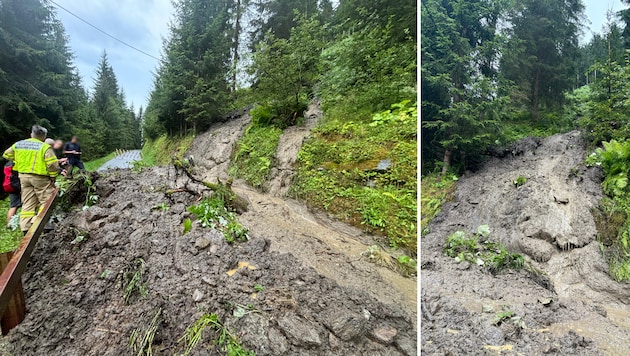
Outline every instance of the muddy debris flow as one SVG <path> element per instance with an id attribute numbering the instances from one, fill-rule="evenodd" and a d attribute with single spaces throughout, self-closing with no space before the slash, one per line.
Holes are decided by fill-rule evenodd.
<path id="1" fill-rule="evenodd" d="M 617 283 L 609 277 L 607 264 L 597 242 L 597 230 L 591 211 L 597 207 L 602 197 L 602 171 L 596 167 L 587 168 L 584 163 L 587 154 L 583 134 L 576 131 L 541 139 L 527 138 L 499 152 L 478 171 L 460 177 L 454 201 L 447 203 L 429 226 L 430 232 L 421 239 L 421 341 L 422 353 L 427 355 L 460 354 L 520 354 L 625 355 L 630 346 L 630 324 L 626 321 L 629 314 L 630 291 L 625 283 Z M 488 225 L 490 229 L 489 239 L 503 244 L 510 250 L 524 254 L 533 271 L 511 270 L 494 276 L 482 267 L 466 262 L 458 263 L 444 254 L 444 244 L 447 236 L 457 231 L 474 232 L 481 225 Z M 526 179 L 522 185 L 514 183 L 520 176 Z"/>
<path id="2" fill-rule="evenodd" d="M 120 355 L 135 354 L 128 345 L 133 334 L 155 324 L 157 328 L 153 342 L 153 355 L 184 354 L 184 345 L 179 341 L 187 327 L 206 313 L 216 313 L 227 328 L 236 335 L 244 347 L 260 355 L 416 355 L 417 344 L 415 279 L 402 277 L 394 272 L 366 261 L 361 254 L 375 239 L 358 230 L 310 212 L 300 203 L 249 189 L 241 182 L 234 182 L 233 189 L 249 201 L 250 207 L 238 220 L 250 230 L 250 241 L 228 245 L 220 232 L 194 225 L 191 232 L 183 235 L 183 222 L 192 216 L 186 208 L 198 202 L 199 196 L 186 191 L 165 193 L 185 186 L 190 190 L 210 192 L 201 185 L 191 182 L 172 167 L 153 167 L 134 175 L 129 169 L 104 171 L 95 181 L 99 202 L 86 210 L 76 210 L 61 220 L 54 231 L 42 236 L 23 277 L 27 308 L 26 320 L 3 338 L 1 350 L 8 355 Z M 195 157 L 196 173 L 205 180 L 225 179 L 232 148 L 249 122 L 249 117 L 245 116 L 219 125 L 196 138 L 188 154 Z M 218 346 L 213 346 L 214 332 L 207 328 L 200 343 L 190 355 L 224 355 Z M 144 290 L 126 297 L 125 290 L 135 271 Z"/>

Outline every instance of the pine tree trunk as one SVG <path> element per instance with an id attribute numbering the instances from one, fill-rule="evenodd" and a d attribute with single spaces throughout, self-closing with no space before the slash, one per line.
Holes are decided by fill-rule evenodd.
<path id="1" fill-rule="evenodd" d="M 233 59 L 232 63 L 233 67 L 231 89 L 232 93 L 236 91 L 237 75 L 237 69 L 239 58 L 239 41 L 241 29 L 241 19 L 242 15 L 241 0 L 236 0 L 236 16 L 234 28 L 233 42 Z"/>
<path id="2" fill-rule="evenodd" d="M 451 167 L 451 163 L 452 149 L 448 148 L 447 148 L 444 153 L 443 162 L 442 173 L 443 175 L 447 173 L 450 169 Z"/>
<path id="3" fill-rule="evenodd" d="M 535 76 L 534 81 L 534 85 L 532 101 L 532 116 L 534 120 L 538 119 L 539 111 L 539 102 L 540 86 L 541 74 L 540 69 L 538 69 Z"/>

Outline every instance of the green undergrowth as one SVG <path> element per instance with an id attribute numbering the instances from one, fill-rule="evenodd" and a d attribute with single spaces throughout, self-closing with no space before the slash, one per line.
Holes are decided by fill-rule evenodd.
<path id="1" fill-rule="evenodd" d="M 421 234 L 426 235 L 429 231 L 428 226 L 431 221 L 441 210 L 443 203 L 453 199 L 456 186 L 457 176 L 452 174 L 444 175 L 432 174 L 421 178 L 421 189 L 420 193 L 421 203 L 420 202 L 421 210 L 421 220 L 420 224 L 421 228 Z"/>
<path id="2" fill-rule="evenodd" d="M 338 218 L 351 224 L 386 236 L 391 247 L 403 247 L 415 256 L 417 244 L 417 106 L 407 100 L 392 106 L 391 110 L 375 114 L 368 120 L 352 120 L 329 117 L 313 131 L 311 138 L 305 142 L 298 155 L 298 166 L 291 190 L 293 195 L 306 201 L 309 206 L 324 210 Z M 391 166 L 383 171 L 375 169 L 382 160 L 389 160 Z"/>
<path id="3" fill-rule="evenodd" d="M 248 241 L 248 230 L 239 223 L 235 213 L 229 210 L 226 206 L 224 200 L 214 197 L 203 199 L 199 204 L 187 208 L 189 211 L 197 217 L 202 227 L 217 229 L 222 232 L 227 242 L 232 243 L 238 240 L 243 241 Z M 185 225 L 183 230 L 186 230 Z"/>
<path id="4" fill-rule="evenodd" d="M 215 333 L 215 337 L 212 343 L 218 346 L 224 355 L 233 356 L 254 356 L 255 353 L 243 347 L 235 334 L 228 329 L 219 319 L 218 315 L 214 313 L 205 313 L 186 328 L 184 334 L 179 340 L 185 349 L 183 355 L 186 356 L 192 352 L 202 339 L 204 330 L 209 327 Z"/>
<path id="5" fill-rule="evenodd" d="M 444 250 L 446 255 L 454 258 L 456 262 L 462 262 L 466 261 L 487 268 L 492 274 L 496 274 L 506 269 L 521 269 L 524 265 L 525 261 L 523 256 L 519 254 L 510 252 L 500 243 L 492 242 L 487 239 L 490 234 L 490 228 L 486 225 L 480 225 L 475 234 L 468 234 L 462 231 L 457 231 L 447 237 Z"/>
<path id="6" fill-rule="evenodd" d="M 252 186 L 258 189 L 262 189 L 264 183 L 268 180 L 270 171 L 273 165 L 279 140 L 282 130 L 274 126 L 261 126 L 254 121 L 247 129 L 242 138 L 238 141 L 232 163 L 228 171 L 231 176 L 243 179 Z"/>
<path id="7" fill-rule="evenodd" d="M 148 140 L 144 145 L 142 149 L 142 160 L 146 166 L 158 166 L 170 164 L 173 157 L 180 159 L 182 159 L 185 153 L 191 146 L 195 137 L 194 135 L 178 136 L 173 137 L 171 136 L 163 135 L 154 140 Z"/>
<path id="8" fill-rule="evenodd" d="M 598 238 L 603 252 L 609 263 L 609 275 L 617 281 L 630 281 L 630 186 L 629 182 L 630 172 L 630 141 L 621 141 L 612 140 L 608 142 L 603 142 L 603 148 L 599 148 L 587 158 L 587 164 L 601 166 L 606 176 L 602 184 L 604 192 L 607 196 L 603 199 L 598 209 L 593 212 L 598 231 Z"/>
<path id="9" fill-rule="evenodd" d="M 19 222 L 17 218 L 19 215 L 19 210 L 12 222 L 11 228 L 6 228 L 6 218 L 10 205 L 9 198 L 0 201 L 0 218 L 2 222 L 2 225 L 0 225 L 0 253 L 15 251 L 18 247 L 22 239 L 23 235 L 19 227 Z"/>
<path id="10" fill-rule="evenodd" d="M 99 168 L 104 164 L 115 157 L 115 152 L 112 152 L 106 156 L 93 160 L 84 162 L 85 169 L 88 171 L 95 171 Z"/>

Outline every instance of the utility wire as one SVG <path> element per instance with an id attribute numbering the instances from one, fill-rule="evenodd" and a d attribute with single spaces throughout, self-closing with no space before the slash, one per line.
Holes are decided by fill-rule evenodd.
<path id="1" fill-rule="evenodd" d="M 48 0 L 53 4 L 59 8 L 65 11 L 98 31 L 111 38 L 121 43 L 126 46 L 135 50 L 149 57 L 160 61 L 160 59 L 122 40 L 108 33 L 94 25 L 62 6 L 58 4 L 52 0 Z"/>

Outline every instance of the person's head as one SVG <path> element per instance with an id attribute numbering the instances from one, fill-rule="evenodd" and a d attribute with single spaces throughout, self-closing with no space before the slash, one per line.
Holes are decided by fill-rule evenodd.
<path id="1" fill-rule="evenodd" d="M 41 126 L 37 125 L 33 125 L 32 127 L 31 134 L 31 138 L 34 138 L 39 140 L 43 142 L 46 138 L 47 134 L 47 129 Z"/>
<path id="2" fill-rule="evenodd" d="M 54 141 L 55 143 L 54 139 L 50 138 L 46 138 L 44 142 L 47 144 L 52 146 L 53 144 L 54 146 Z"/>
<path id="3" fill-rule="evenodd" d="M 75 134 L 75 136 L 72 136 L 71 141 L 72 143 L 76 143 L 78 142 L 78 138 Z"/>
<path id="4" fill-rule="evenodd" d="M 56 149 L 61 149 L 63 146 L 63 141 L 61 140 L 56 140 L 54 143 L 53 148 Z"/>

